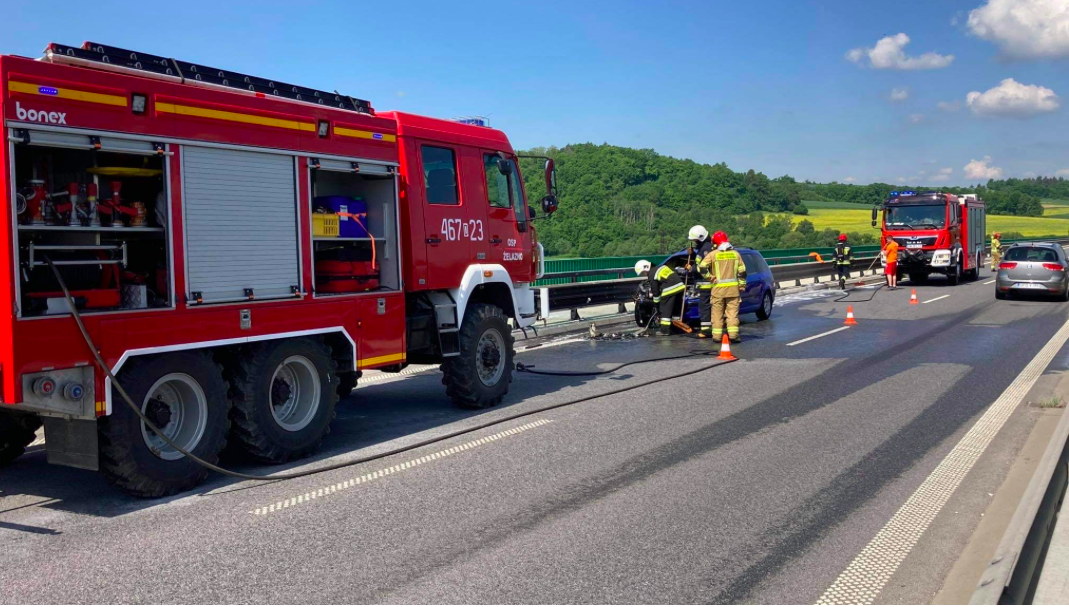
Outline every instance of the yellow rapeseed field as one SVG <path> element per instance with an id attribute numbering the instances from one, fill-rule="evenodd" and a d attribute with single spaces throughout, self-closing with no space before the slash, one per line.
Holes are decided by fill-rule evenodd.
<path id="1" fill-rule="evenodd" d="M 990 215 L 987 219 L 988 232 L 1018 232 L 1026 237 L 1041 236 L 1069 236 L 1069 207 L 1054 201 L 1045 201 L 1045 217 L 1025 217 Z M 810 213 L 806 216 L 791 215 L 794 223 L 807 219 L 812 222 L 818 232 L 828 227 L 843 232 L 856 232 L 875 231 L 871 226 L 871 208 L 863 205 L 854 205 L 858 208 L 815 208 L 806 202 Z"/>

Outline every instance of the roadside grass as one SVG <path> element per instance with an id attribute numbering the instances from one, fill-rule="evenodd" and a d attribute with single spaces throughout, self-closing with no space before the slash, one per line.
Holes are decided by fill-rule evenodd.
<path id="1" fill-rule="evenodd" d="M 1047 409 L 1062 408 L 1067 404 L 1061 397 L 1056 396 L 1052 396 L 1038 402 L 1031 403 L 1034 407 Z"/>

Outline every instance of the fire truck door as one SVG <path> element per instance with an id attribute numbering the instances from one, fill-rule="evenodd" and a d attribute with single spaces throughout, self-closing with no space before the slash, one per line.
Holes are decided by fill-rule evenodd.
<path id="1" fill-rule="evenodd" d="M 472 257 L 472 241 L 484 237 L 485 229 L 483 221 L 469 217 L 469 208 L 472 204 L 465 204 L 458 182 L 458 151 L 448 145 L 439 143 L 419 142 L 418 146 L 422 193 L 427 270 L 422 286 L 431 289 L 442 289 L 458 286 Z"/>
<path id="2" fill-rule="evenodd" d="M 498 263 L 505 267 L 514 282 L 528 282 L 533 280 L 530 254 L 530 226 L 526 201 L 522 186 L 522 181 L 515 158 L 502 156 L 496 152 L 484 151 L 483 156 L 487 207 L 488 263 Z M 507 174 L 501 171 L 502 166 L 506 168 Z"/>

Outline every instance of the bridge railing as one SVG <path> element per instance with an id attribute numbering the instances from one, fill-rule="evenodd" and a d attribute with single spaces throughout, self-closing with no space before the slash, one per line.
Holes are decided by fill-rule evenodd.
<path id="1" fill-rule="evenodd" d="M 580 319 L 578 309 L 616 303 L 621 314 L 625 311 L 624 304 L 634 300 L 638 285 L 643 279 L 634 275 L 634 264 L 644 258 L 659 264 L 668 256 L 668 255 L 601 258 L 547 260 L 547 274 L 533 286 L 539 287 L 539 301 L 543 314 L 548 311 L 571 310 L 572 319 Z M 785 249 L 761 251 L 772 272 L 777 288 L 800 286 L 803 281 L 834 281 L 837 277 L 835 266 L 829 262 L 833 248 Z M 854 259 L 851 269 L 853 275 L 875 274 L 883 270 L 878 260 L 880 247 L 876 245 L 853 246 Z M 1048 237 L 1004 241 L 1004 243 L 1041 241 L 1063 243 L 1069 243 L 1067 238 Z M 819 253 L 826 261 L 816 262 L 809 252 Z M 990 243 L 986 244 L 985 251 L 989 251 Z"/>

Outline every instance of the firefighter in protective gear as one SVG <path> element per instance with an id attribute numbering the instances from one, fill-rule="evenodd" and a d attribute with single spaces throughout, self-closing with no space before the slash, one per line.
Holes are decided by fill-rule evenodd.
<path id="1" fill-rule="evenodd" d="M 665 265 L 661 265 L 650 275 L 649 280 L 654 303 L 658 306 L 659 314 L 659 325 L 662 333 L 671 335 L 672 321 L 680 319 L 682 301 L 686 285 L 676 271 Z"/>
<path id="2" fill-rule="evenodd" d="M 846 281 L 850 276 L 850 268 L 853 260 L 851 247 L 848 244 L 847 234 L 840 234 L 837 245 L 834 252 L 834 259 L 837 271 L 840 289 L 845 290 Z"/>
<path id="3" fill-rule="evenodd" d="M 1001 239 L 1001 232 L 995 232 L 992 234 L 991 247 L 991 268 L 992 272 L 996 272 L 1001 261 L 1002 254 Z"/>
<path id="4" fill-rule="evenodd" d="M 712 337 L 717 340 L 722 338 L 726 324 L 728 337 L 733 342 L 739 342 L 739 321 L 738 317 L 742 291 L 746 283 L 746 269 L 741 255 L 733 247 L 724 232 L 718 232 L 712 237 L 716 249 L 706 256 L 699 265 L 699 270 L 709 276 L 712 283 L 711 297 L 712 301 Z"/>
<path id="5" fill-rule="evenodd" d="M 688 263 L 687 268 L 699 293 L 700 330 L 696 337 L 703 338 L 708 337 L 711 331 L 711 294 L 712 284 L 709 278 L 703 275 Z M 701 225 L 695 225 L 690 230 L 688 236 L 690 243 L 689 257 L 695 260 L 695 266 L 708 255 L 714 249 L 706 228 Z"/>

